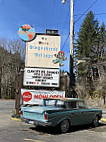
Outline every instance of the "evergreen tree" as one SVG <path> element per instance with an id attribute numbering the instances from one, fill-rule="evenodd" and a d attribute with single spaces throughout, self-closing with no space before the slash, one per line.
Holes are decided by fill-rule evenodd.
<path id="1" fill-rule="evenodd" d="M 76 50 L 76 57 L 74 57 L 78 60 L 85 60 L 85 62 L 81 62 L 78 64 L 76 69 L 77 81 L 79 81 L 79 84 L 82 85 L 83 89 L 83 90 L 87 90 L 86 93 L 88 90 L 88 93 L 92 94 L 92 93 L 95 89 L 95 85 L 96 87 L 97 83 L 96 81 L 100 78 L 101 74 L 100 68 L 102 68 L 102 63 L 105 56 L 105 52 L 106 34 L 104 22 L 100 27 L 98 26 L 99 24 L 92 11 L 90 11 L 87 15 L 83 22 L 81 27 L 78 33 L 78 36 Z"/>
<path id="2" fill-rule="evenodd" d="M 98 33 L 98 21 L 96 20 L 95 19 L 94 15 L 92 11 L 90 11 L 87 15 L 78 33 L 77 45 L 76 49 L 77 47 L 77 56 L 79 59 L 83 57 L 89 57 L 91 55 L 92 49 L 94 45 L 94 43 L 97 37 Z"/>
<path id="3" fill-rule="evenodd" d="M 97 51 L 96 55 L 99 59 L 103 59 L 104 53 L 105 48 L 104 50 L 105 46 L 106 36 L 106 34 L 104 22 L 103 22 L 99 29 L 98 36 L 97 41 L 98 39 L 97 43 L 98 42 L 97 50 L 95 51 Z M 95 45 L 95 47 L 96 47 L 96 46 Z"/>

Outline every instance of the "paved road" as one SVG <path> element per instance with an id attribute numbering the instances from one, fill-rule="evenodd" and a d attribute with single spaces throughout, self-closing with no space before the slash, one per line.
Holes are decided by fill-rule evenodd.
<path id="1" fill-rule="evenodd" d="M 14 109 L 14 101 L 9 100 L 7 101 L 1 101 L 0 99 L 0 142 L 106 142 L 106 124 L 101 123 L 98 128 L 90 128 L 89 126 L 77 127 L 73 127 L 71 131 L 69 133 L 63 134 L 59 134 L 56 130 L 49 128 L 45 128 L 41 127 L 38 129 L 34 129 L 36 128 L 32 125 L 26 124 L 22 122 L 20 122 L 14 121 L 10 119 L 13 111 Z"/>

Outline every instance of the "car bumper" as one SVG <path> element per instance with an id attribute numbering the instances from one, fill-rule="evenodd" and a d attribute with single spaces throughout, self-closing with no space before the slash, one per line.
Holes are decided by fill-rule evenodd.
<path id="1" fill-rule="evenodd" d="M 39 125 L 44 126 L 48 126 L 52 125 L 52 122 L 45 121 L 41 121 L 29 119 L 21 117 L 21 119 L 22 121 L 27 123 L 30 124 Z"/>

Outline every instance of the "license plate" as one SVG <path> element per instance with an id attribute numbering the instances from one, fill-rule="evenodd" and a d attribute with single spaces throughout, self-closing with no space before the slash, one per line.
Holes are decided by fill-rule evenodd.
<path id="1" fill-rule="evenodd" d="M 34 124 L 34 121 L 28 121 L 29 124 Z"/>

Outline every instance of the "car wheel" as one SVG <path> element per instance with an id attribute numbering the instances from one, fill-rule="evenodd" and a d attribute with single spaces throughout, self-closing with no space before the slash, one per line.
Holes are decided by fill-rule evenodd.
<path id="1" fill-rule="evenodd" d="M 69 130 L 70 124 L 68 120 L 63 120 L 60 124 L 60 131 L 63 133 L 65 133 Z"/>
<path id="2" fill-rule="evenodd" d="M 35 123 L 34 122 L 35 129 L 39 128 L 39 125 L 38 125 Z"/>
<path id="3" fill-rule="evenodd" d="M 92 123 L 93 125 L 93 127 L 97 127 L 99 124 L 99 117 L 97 116 L 95 116 Z"/>

